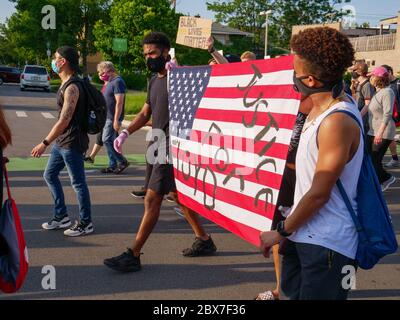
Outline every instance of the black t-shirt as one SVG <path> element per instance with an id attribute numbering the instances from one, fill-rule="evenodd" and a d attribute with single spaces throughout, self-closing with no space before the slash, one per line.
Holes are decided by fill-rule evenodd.
<path id="1" fill-rule="evenodd" d="M 84 125 L 87 115 L 86 108 L 86 104 L 85 93 L 81 83 L 79 79 L 75 78 L 71 78 L 58 90 L 57 97 L 57 104 L 59 108 L 59 117 L 60 117 L 64 102 L 64 94 L 67 86 L 73 83 L 78 86 L 79 92 L 79 98 L 75 109 L 74 114 L 68 126 L 60 136 L 56 139 L 56 143 L 62 148 L 67 149 L 72 149 L 77 151 L 83 153 L 88 149 L 89 143 L 89 138 Z"/>
<path id="2" fill-rule="evenodd" d="M 157 143 L 164 142 L 168 153 L 169 147 L 169 106 L 167 84 L 167 76 L 160 78 L 156 75 L 151 78 L 149 82 L 147 98 L 146 103 L 150 106 L 152 113 L 152 120 L 153 136 L 158 134 L 153 129 L 158 129 L 163 131 L 165 135 L 165 141 L 157 141 Z M 154 142 L 150 142 L 149 146 L 153 144 Z"/>
<path id="3" fill-rule="evenodd" d="M 290 143 L 288 152 L 287 161 L 288 163 L 295 164 L 298 146 L 299 144 L 302 131 L 305 122 L 307 117 L 307 115 L 300 112 L 299 112 L 296 118 L 295 126 L 294 126 Z"/>

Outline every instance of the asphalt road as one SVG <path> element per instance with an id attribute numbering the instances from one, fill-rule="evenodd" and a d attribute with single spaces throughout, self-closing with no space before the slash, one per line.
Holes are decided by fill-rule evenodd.
<path id="1" fill-rule="evenodd" d="M 144 177 L 144 167 L 131 166 L 122 176 L 104 176 L 96 171 L 87 174 L 91 196 L 95 233 L 86 237 L 72 239 L 64 237 L 61 231 L 43 231 L 40 226 L 52 216 L 52 201 L 40 171 L 10 172 L 12 192 L 21 214 L 30 256 L 30 269 L 24 286 L 18 293 L 10 295 L 0 295 L 0 299 L 188 299 L 253 299 L 258 293 L 274 287 L 274 273 L 272 261 L 264 259 L 256 248 L 210 222 L 203 220 L 208 231 L 212 236 L 218 248 L 218 253 L 213 257 L 184 258 L 179 252 L 192 243 L 194 237 L 188 224 L 172 210 L 173 204 L 164 203 L 159 222 L 143 250 L 142 260 L 143 270 L 132 274 L 118 274 L 103 266 L 102 259 L 122 253 L 133 240 L 143 212 L 143 201 L 132 198 L 129 193 L 133 187 L 141 187 Z M 31 147 L 42 140 L 56 119 L 42 115 L 47 112 L 56 118 L 55 95 L 41 92 L 20 92 L 18 86 L 4 85 L 0 87 L 0 102 L 3 106 L 14 136 L 13 146 L 5 152 L 11 157 L 28 157 Z M 400 299 L 400 256 L 398 253 L 385 258 L 373 271 L 358 271 L 356 289 L 349 295 L 353 299 Z M 397 183 L 386 195 L 398 234 L 400 229 L 400 183 Z M 141 131 L 128 140 L 125 152 L 134 154 L 145 153 L 145 131 Z M 71 219 L 77 219 L 77 206 L 75 196 L 66 175 L 61 176 Z M 42 270 L 45 265 L 54 265 L 56 272 L 56 290 L 44 290 L 42 286 L 43 277 Z M 399 178 L 400 170 L 395 170 L 394 174 Z"/>

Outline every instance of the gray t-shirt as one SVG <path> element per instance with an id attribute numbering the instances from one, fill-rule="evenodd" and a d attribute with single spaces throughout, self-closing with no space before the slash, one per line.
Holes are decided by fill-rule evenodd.
<path id="1" fill-rule="evenodd" d="M 383 123 L 386 125 L 386 128 L 383 135 L 383 139 L 393 140 L 396 133 L 396 129 L 395 124 L 393 120 L 393 110 L 395 95 L 393 91 L 390 87 L 382 89 L 378 91 L 372 99 L 369 105 L 368 115 L 369 115 L 369 129 L 368 135 L 375 136 Z"/>
<path id="2" fill-rule="evenodd" d="M 363 81 L 365 82 L 359 84 L 356 89 L 356 98 L 358 106 L 358 110 L 359 108 L 360 112 L 365 105 L 365 100 L 371 100 L 375 93 L 375 89 L 368 80 Z"/>
<path id="3" fill-rule="evenodd" d="M 107 119 L 112 120 L 114 120 L 115 113 L 116 101 L 115 95 L 118 94 L 126 94 L 126 85 L 123 79 L 119 76 L 117 76 L 108 83 L 105 88 L 103 94 L 106 102 L 107 108 Z M 124 116 L 125 98 L 124 101 L 123 106 L 121 114 L 119 118 L 119 122 L 123 120 Z"/>

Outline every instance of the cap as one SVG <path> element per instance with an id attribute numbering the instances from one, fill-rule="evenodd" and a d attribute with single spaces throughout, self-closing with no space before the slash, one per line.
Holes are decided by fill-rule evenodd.
<path id="1" fill-rule="evenodd" d="M 385 77 L 389 75 L 387 74 L 389 74 L 387 69 L 381 66 L 382 67 L 379 67 L 375 68 L 372 72 L 367 75 L 368 76 Z"/>

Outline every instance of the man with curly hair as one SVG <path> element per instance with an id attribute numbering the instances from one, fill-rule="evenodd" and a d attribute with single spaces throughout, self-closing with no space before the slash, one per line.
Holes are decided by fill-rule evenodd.
<path id="1" fill-rule="evenodd" d="M 311 109 L 302 131 L 296 159 L 296 182 L 294 204 L 288 218 L 277 225 L 276 231 L 265 232 L 261 234 L 261 248 L 267 257 L 272 246 L 284 240 L 281 244 L 281 253 L 283 254 L 281 288 L 284 294 L 291 299 L 311 299 L 338 300 L 347 298 L 348 291 L 342 284 L 345 275 L 341 273 L 344 266 L 356 266 L 355 257 L 358 243 L 357 232 L 349 212 L 339 191 L 334 185 L 340 179 L 354 207 L 356 207 L 357 184 L 362 164 L 364 145 L 362 137 L 362 129 L 353 118 L 338 110 L 352 113 L 361 124 L 362 119 L 354 100 L 343 92 L 343 75 L 354 59 L 354 49 L 346 36 L 336 30 L 326 27 L 307 29 L 292 38 L 291 45 L 294 55 L 294 88 L 302 94 L 301 107 L 308 105 Z"/>

